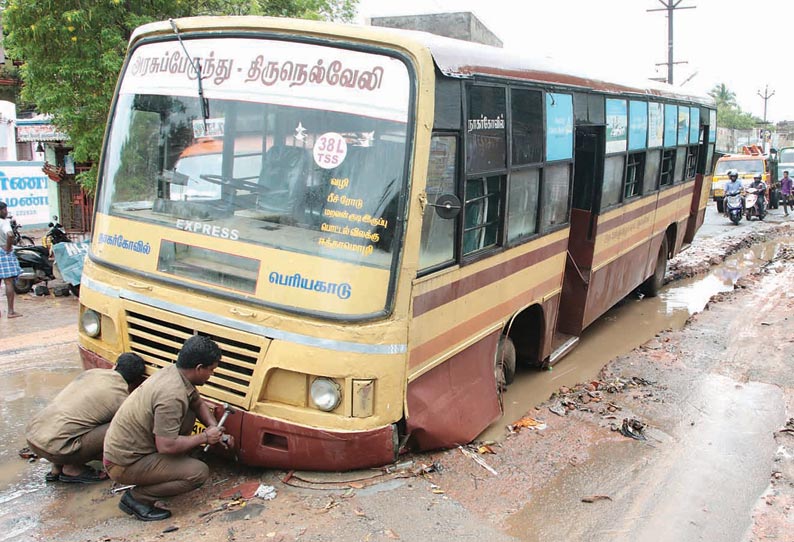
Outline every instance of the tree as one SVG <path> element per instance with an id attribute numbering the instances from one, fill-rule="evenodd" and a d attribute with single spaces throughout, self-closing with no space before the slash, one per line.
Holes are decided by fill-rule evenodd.
<path id="1" fill-rule="evenodd" d="M 727 86 L 723 83 L 715 85 L 707 94 L 716 100 L 718 110 L 720 106 L 737 107 L 736 96 L 734 92 L 729 90 Z"/>
<path id="2" fill-rule="evenodd" d="M 4 45 L 7 57 L 25 62 L 19 72 L 24 85 L 21 98 L 34 104 L 39 112 L 51 115 L 55 125 L 70 136 L 74 161 L 94 163 L 93 169 L 78 176 L 78 180 L 88 192 L 95 188 L 98 161 L 110 104 L 130 36 L 136 27 L 152 21 L 199 15 L 267 15 L 329 20 L 352 21 L 359 0 L 149 0 L 145 2 L 128 0 L 0 0 L 3 9 Z"/>
<path id="3" fill-rule="evenodd" d="M 761 121 L 749 113 L 743 112 L 736 102 L 736 95 L 724 83 L 720 83 L 712 88 L 708 94 L 716 101 L 717 107 L 717 122 L 718 126 L 731 129 L 751 129 L 761 122 Z"/>

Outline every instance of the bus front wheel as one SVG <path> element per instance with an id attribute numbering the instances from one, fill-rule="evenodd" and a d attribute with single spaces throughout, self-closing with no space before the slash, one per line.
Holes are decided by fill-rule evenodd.
<path id="1" fill-rule="evenodd" d="M 496 378 L 497 386 L 500 390 L 505 388 L 514 381 L 516 369 L 516 352 L 514 344 L 511 338 L 505 335 L 501 335 L 494 359 L 494 373 Z"/>

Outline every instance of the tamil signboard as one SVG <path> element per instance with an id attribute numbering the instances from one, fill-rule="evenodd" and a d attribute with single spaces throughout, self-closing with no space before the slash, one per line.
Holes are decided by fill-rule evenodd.
<path id="1" fill-rule="evenodd" d="M 50 216 L 50 205 L 48 191 L 49 178 L 42 172 L 43 162 L 0 162 L 0 201 L 4 201 L 8 207 L 8 214 L 26 224 L 47 224 Z"/>
<path id="2" fill-rule="evenodd" d="M 64 133 L 59 131 L 54 125 L 49 122 L 43 121 L 35 121 L 17 120 L 17 142 L 45 142 L 68 141 L 68 136 Z"/>

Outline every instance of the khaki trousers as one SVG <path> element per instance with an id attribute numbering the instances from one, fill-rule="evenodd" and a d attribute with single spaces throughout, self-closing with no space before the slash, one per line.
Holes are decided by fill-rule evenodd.
<path id="1" fill-rule="evenodd" d="M 171 455 L 156 453 L 143 457 L 134 463 L 126 466 L 121 466 L 113 464 L 106 465 L 106 470 L 112 481 L 125 485 L 133 484 L 137 486 L 131 490 L 132 497 L 136 500 L 145 504 L 154 505 L 156 501 L 162 498 L 183 494 L 202 486 L 209 476 L 209 467 L 201 461 L 182 455 Z M 197 416 L 189 410 L 180 428 L 180 435 L 187 435 L 191 433 Z"/>
<path id="2" fill-rule="evenodd" d="M 106 470 L 113 481 L 123 485 L 133 484 L 137 486 L 131 490 L 133 499 L 146 504 L 153 505 L 159 499 L 186 493 L 203 485 L 209 476 L 209 467 L 201 461 L 182 455 L 178 456 L 154 453 L 140 459 L 131 465 L 123 466 L 112 464 L 106 466 Z"/>
<path id="3" fill-rule="evenodd" d="M 79 449 L 75 452 L 71 454 L 52 454 L 45 451 L 28 442 L 29 447 L 38 455 L 46 459 L 57 466 L 72 465 L 81 467 L 90 461 L 102 459 L 104 438 L 110 424 L 103 424 L 93 429 L 77 439 L 80 443 Z"/>

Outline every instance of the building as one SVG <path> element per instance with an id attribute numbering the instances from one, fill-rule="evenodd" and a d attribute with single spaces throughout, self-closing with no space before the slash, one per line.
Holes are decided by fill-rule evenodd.
<path id="1" fill-rule="evenodd" d="M 370 18 L 370 25 L 376 26 L 423 31 L 447 37 L 499 47 L 503 47 L 503 42 L 492 32 L 471 12 L 455 12 L 451 13 L 444 13 L 398 16 L 380 17 Z"/>

